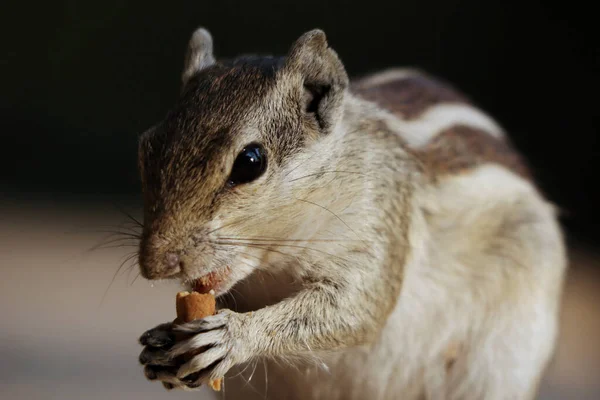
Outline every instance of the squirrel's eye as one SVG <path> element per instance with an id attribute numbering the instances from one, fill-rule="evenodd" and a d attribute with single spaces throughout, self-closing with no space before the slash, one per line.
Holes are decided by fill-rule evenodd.
<path id="1" fill-rule="evenodd" d="M 240 152 L 235 161 L 228 181 L 228 184 L 232 186 L 250 182 L 256 179 L 262 175 L 266 169 L 267 165 L 267 156 L 265 150 L 260 144 L 254 143 L 248 145 Z"/>

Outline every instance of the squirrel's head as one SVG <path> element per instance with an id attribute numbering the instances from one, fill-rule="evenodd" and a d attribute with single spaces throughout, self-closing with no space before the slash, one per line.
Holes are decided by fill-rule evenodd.
<path id="1" fill-rule="evenodd" d="M 317 30 L 307 32 L 294 42 L 286 57 L 243 57 L 221 62 L 214 60 L 211 35 L 200 27 L 190 39 L 182 80 L 183 84 L 180 98 L 164 120 L 141 136 L 139 147 L 139 160 L 144 196 L 144 229 L 139 251 L 139 260 L 143 276 L 149 279 L 176 278 L 189 282 L 208 277 L 204 284 L 220 293 L 262 265 L 272 241 L 284 239 L 304 223 L 294 192 L 296 184 L 287 176 L 291 171 L 311 162 L 305 150 L 334 132 L 341 120 L 344 98 L 348 84 L 348 75 L 333 49 L 329 49 L 324 32 Z"/>

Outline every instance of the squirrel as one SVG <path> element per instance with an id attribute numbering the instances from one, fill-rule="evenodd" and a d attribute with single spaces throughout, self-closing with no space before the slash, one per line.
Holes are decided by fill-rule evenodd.
<path id="1" fill-rule="evenodd" d="M 534 399 L 540 379 L 552 356 L 558 332 L 557 323 L 567 258 L 556 207 L 539 191 L 525 163 L 499 125 L 450 84 L 416 69 L 391 69 L 350 80 L 342 62 L 319 28 L 299 36 L 285 57 L 246 56 L 216 61 L 210 32 L 199 27 L 190 39 L 184 66 L 180 97 L 164 119 L 139 137 L 139 162 L 144 204 L 144 219 L 139 251 L 140 272 L 147 279 L 177 279 L 190 288 L 214 291 L 220 304 L 217 314 L 178 327 L 168 322 L 146 331 L 139 340 L 144 347 L 140 357 L 146 378 L 163 382 L 166 388 L 194 389 L 224 375 L 227 399 Z M 179 356 L 192 351 L 197 355 L 184 363 Z M 262 376 L 247 383 L 257 369 Z"/>

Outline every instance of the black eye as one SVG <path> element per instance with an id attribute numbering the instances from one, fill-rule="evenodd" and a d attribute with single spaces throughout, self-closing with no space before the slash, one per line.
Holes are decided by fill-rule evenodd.
<path id="1" fill-rule="evenodd" d="M 227 183 L 232 186 L 250 182 L 256 179 L 262 175 L 266 169 L 267 165 L 267 158 L 265 150 L 260 144 L 254 143 L 248 145 L 240 152 L 235 161 L 230 176 Z"/>

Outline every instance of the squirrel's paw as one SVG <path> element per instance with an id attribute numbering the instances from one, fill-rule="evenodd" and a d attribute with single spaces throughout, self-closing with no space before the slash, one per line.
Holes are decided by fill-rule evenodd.
<path id="1" fill-rule="evenodd" d="M 174 325 L 170 323 L 160 325 L 144 333 L 140 338 L 140 343 L 145 346 L 139 358 L 141 364 L 145 366 L 144 372 L 148 379 L 162 381 L 166 389 L 170 389 L 174 387 L 186 389 L 194 389 L 207 382 L 222 378 L 229 369 L 236 364 L 246 361 L 241 357 L 243 344 L 237 328 L 238 324 L 234 323 L 239 315 L 229 310 L 221 310 L 216 315 L 211 316 L 182 325 Z"/>

